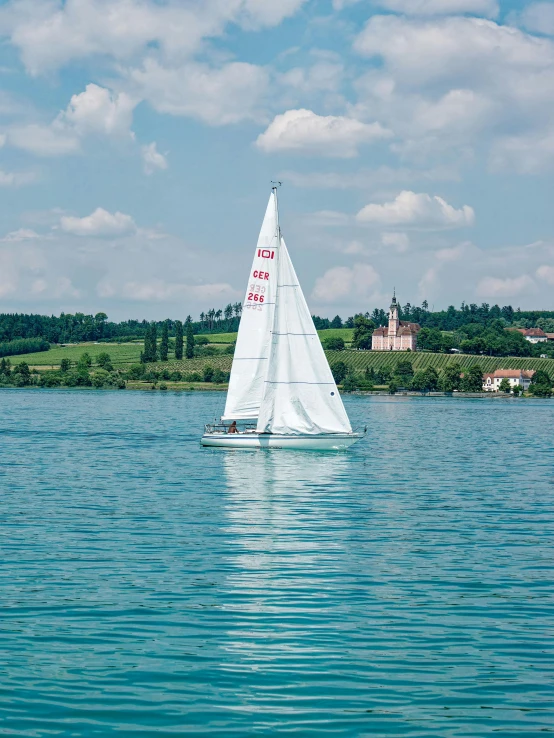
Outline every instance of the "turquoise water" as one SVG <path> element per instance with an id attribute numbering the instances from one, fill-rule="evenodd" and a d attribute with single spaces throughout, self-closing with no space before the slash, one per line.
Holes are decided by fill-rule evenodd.
<path id="1" fill-rule="evenodd" d="M 204 423 L 223 411 L 224 394 L 0 390 L 0 736 L 142 736 L 280 734 L 354 736 L 530 736 L 554 729 L 553 655 L 554 401 L 393 398 L 345 398 L 353 423 L 369 425 L 368 438 L 346 454 L 205 450 L 197 443 Z"/>

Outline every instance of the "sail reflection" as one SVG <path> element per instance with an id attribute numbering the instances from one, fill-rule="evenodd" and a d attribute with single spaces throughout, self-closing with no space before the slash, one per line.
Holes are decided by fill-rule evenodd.
<path id="1" fill-rule="evenodd" d="M 225 648 L 249 662 L 253 659 L 271 659 L 276 652 L 289 651 L 291 647 L 305 649 L 298 636 L 310 628 L 316 613 L 321 613 L 332 594 L 331 583 L 345 564 L 344 536 L 349 534 L 339 511 L 346 500 L 347 482 L 352 461 L 348 455 L 242 451 L 227 453 L 224 459 L 224 472 L 227 484 L 227 500 L 223 510 L 229 522 L 225 534 L 236 544 L 236 552 L 230 559 L 231 569 L 227 577 L 228 607 L 233 609 L 235 622 L 240 624 L 225 643 Z"/>

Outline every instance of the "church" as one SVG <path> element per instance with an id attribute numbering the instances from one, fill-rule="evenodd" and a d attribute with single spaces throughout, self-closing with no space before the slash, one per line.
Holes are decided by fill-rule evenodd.
<path id="1" fill-rule="evenodd" d="M 389 350 L 404 351 L 408 350 L 417 351 L 417 335 L 421 328 L 419 324 L 399 320 L 399 304 L 394 293 L 389 312 L 389 320 L 388 327 L 380 327 L 375 330 L 372 336 L 372 350 L 384 351 Z"/>

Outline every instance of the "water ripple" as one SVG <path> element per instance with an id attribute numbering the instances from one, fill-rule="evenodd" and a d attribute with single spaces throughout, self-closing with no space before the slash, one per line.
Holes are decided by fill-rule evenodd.
<path id="1" fill-rule="evenodd" d="M 224 397 L 218 393 L 168 393 L 26 391 L 0 391 L 0 736 L 141 736 L 278 734 L 423 737 L 528 736 L 554 731 L 553 582 L 554 402 L 397 398 L 346 398 L 354 425 L 369 424 L 368 439 L 345 454 L 201 450 L 198 441 L 203 422 L 221 413 Z"/>

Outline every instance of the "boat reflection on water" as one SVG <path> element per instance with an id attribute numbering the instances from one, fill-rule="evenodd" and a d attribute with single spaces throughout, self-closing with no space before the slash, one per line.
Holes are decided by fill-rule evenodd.
<path id="1" fill-rule="evenodd" d="M 227 486 L 227 499 L 223 509 L 229 523 L 224 532 L 235 543 L 236 552 L 230 559 L 231 569 L 226 578 L 227 607 L 233 609 L 234 621 L 238 628 L 229 633 L 224 648 L 235 655 L 233 668 L 247 668 L 249 664 L 284 656 L 282 651 L 294 651 L 296 659 L 315 648 L 305 636 L 314 628 L 333 598 L 332 582 L 345 565 L 344 535 L 348 535 L 340 509 L 345 499 L 351 460 L 347 455 L 333 456 L 324 453 L 307 455 L 302 452 L 243 452 L 227 452 L 223 465 Z"/>

